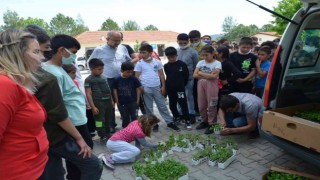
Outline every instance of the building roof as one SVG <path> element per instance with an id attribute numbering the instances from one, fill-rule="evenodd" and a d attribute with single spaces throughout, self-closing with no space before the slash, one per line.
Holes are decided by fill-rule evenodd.
<path id="1" fill-rule="evenodd" d="M 137 42 L 146 41 L 176 41 L 178 34 L 177 32 L 169 31 L 121 31 L 123 34 L 125 43 L 126 42 L 134 42 L 139 41 Z M 80 34 L 75 37 L 80 43 L 81 44 L 91 44 L 100 43 L 104 41 L 108 31 L 87 31 Z"/>
<path id="2" fill-rule="evenodd" d="M 277 32 L 258 32 L 256 35 L 260 34 L 267 35 L 271 36 L 280 37 L 280 34 L 279 36 Z"/>

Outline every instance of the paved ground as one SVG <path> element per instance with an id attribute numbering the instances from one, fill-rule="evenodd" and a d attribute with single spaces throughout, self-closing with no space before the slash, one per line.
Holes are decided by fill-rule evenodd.
<path id="1" fill-rule="evenodd" d="M 223 170 L 219 169 L 216 167 L 210 167 L 205 163 L 198 166 L 191 166 L 191 156 L 194 151 L 189 153 L 177 152 L 166 158 L 174 158 L 189 166 L 189 179 L 194 180 L 198 179 L 205 180 L 223 180 L 236 179 L 238 180 L 261 179 L 262 175 L 272 166 L 279 166 L 292 169 L 299 171 L 320 175 L 320 170 L 307 163 L 288 154 L 281 149 L 275 146 L 262 138 L 258 138 L 254 140 L 248 140 L 246 134 L 241 135 L 235 135 L 229 136 L 237 142 L 239 146 L 239 150 L 237 153 L 236 159 L 230 166 Z M 116 165 L 116 168 L 113 172 L 105 167 L 101 179 L 106 180 L 116 180 L 114 179 L 127 180 L 134 179 L 134 175 L 131 169 L 131 164 L 126 164 L 122 165 Z M 159 132 L 153 133 L 150 141 L 156 143 L 159 141 L 166 141 L 168 137 L 173 131 L 167 128 L 164 122 L 161 122 Z M 104 152 L 109 152 L 106 148 L 104 144 L 100 144 L 100 140 L 94 140 L 95 143 L 94 148 L 94 153 L 97 154 Z M 117 119 L 117 123 L 120 128 L 121 124 L 119 113 L 116 113 Z M 192 130 L 191 133 L 195 134 L 198 133 L 203 134 L 203 131 Z M 154 107 L 156 116 L 160 117 L 156 109 Z M 183 129 L 180 133 L 191 132 Z M 218 135 L 211 135 L 220 138 L 225 138 Z"/>
<path id="2" fill-rule="evenodd" d="M 210 167 L 205 163 L 198 166 L 191 166 L 191 156 L 194 151 L 189 153 L 180 153 L 176 152 L 167 158 L 174 158 L 189 166 L 189 180 L 195 180 L 199 179 L 204 180 L 231 180 L 235 179 L 240 180 L 261 179 L 263 174 L 272 166 L 278 166 L 317 175 L 320 175 L 320 170 L 305 162 L 288 154 L 281 149 L 275 146 L 262 138 L 258 138 L 254 140 L 248 140 L 246 134 L 241 135 L 235 135 L 229 136 L 237 142 L 239 146 L 239 150 L 237 153 L 236 159 L 230 166 L 223 170 L 219 169 L 216 167 Z M 130 180 L 135 178 L 130 164 L 124 164 L 122 165 L 116 165 L 116 169 L 112 171 L 104 167 L 101 179 L 106 180 Z M 166 141 L 168 137 L 173 131 L 167 128 L 163 120 L 160 124 L 159 132 L 152 134 L 150 141 L 156 143 L 160 141 Z M 97 155 L 103 152 L 107 152 L 110 153 L 106 148 L 104 144 L 100 144 L 100 140 L 94 140 L 94 153 Z M 182 130 L 180 133 L 190 132 L 194 134 L 198 133 L 203 134 L 204 130 L 200 131 L 194 130 L 190 131 Z M 116 116 L 118 127 L 121 127 L 121 124 L 119 112 L 117 110 Z M 80 72 L 84 79 L 89 74 L 85 71 Z M 154 108 L 155 113 L 161 120 L 161 117 L 156 108 Z M 225 138 L 216 135 L 219 138 Z"/>

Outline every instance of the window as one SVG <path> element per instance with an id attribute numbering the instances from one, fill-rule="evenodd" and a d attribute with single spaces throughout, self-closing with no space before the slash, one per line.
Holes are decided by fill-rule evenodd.
<path id="1" fill-rule="evenodd" d="M 319 54 L 320 50 L 319 48 L 320 42 L 320 29 L 305 29 L 300 35 L 300 37 L 298 38 L 294 49 L 293 56 L 292 60 L 290 64 L 290 69 L 295 68 L 310 67 L 315 66 L 319 58 Z"/>

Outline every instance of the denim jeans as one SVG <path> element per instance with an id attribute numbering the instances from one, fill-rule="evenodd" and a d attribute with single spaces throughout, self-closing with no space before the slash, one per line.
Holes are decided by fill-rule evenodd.
<path id="1" fill-rule="evenodd" d="M 112 108 L 112 117 L 109 121 L 110 126 L 111 128 L 115 128 L 116 127 L 115 112 L 115 108 Z M 114 88 L 114 84 L 115 78 L 107 78 L 108 84 L 111 91 L 112 92 Z M 112 94 L 112 98 L 114 99 L 114 95 L 115 94 L 111 93 Z"/>
<path id="2" fill-rule="evenodd" d="M 196 114 L 195 112 L 194 101 L 193 88 L 194 84 L 194 80 L 192 79 L 193 80 L 189 80 L 185 88 L 188 105 L 188 108 L 189 114 L 195 115 Z"/>
<path id="3" fill-rule="evenodd" d="M 149 113 L 153 114 L 153 102 L 154 100 L 156 104 L 160 114 L 167 124 L 173 122 L 172 116 L 170 114 L 165 102 L 164 96 L 161 94 L 160 90 L 160 86 L 156 86 L 158 87 L 144 87 L 144 91 L 143 95 L 146 109 L 147 113 Z"/>
<path id="4" fill-rule="evenodd" d="M 49 158 L 42 176 L 38 179 L 43 180 L 64 180 L 64 176 L 65 172 L 62 162 L 62 158 L 64 158 L 75 165 L 80 171 L 79 178 L 77 179 L 84 180 L 99 180 L 101 176 L 103 168 L 102 162 L 93 154 L 89 159 L 89 157 L 83 158 L 83 156 L 78 154 L 80 149 L 76 142 L 70 137 L 66 137 L 66 139 L 59 143 L 49 148 L 48 156 Z"/>
<path id="5" fill-rule="evenodd" d="M 229 112 L 225 114 L 225 118 L 227 125 L 227 127 L 234 128 L 246 126 L 248 123 L 247 124 L 247 119 L 245 115 L 242 115 L 238 113 L 231 113 Z M 258 132 L 258 122 L 256 119 L 256 126 L 255 130 L 251 131 L 254 132 Z"/>
<path id="6" fill-rule="evenodd" d="M 122 119 L 122 126 L 123 128 L 127 127 L 129 123 L 137 119 L 136 113 L 138 106 L 136 102 L 130 102 L 132 103 L 124 104 L 120 104 L 118 105 L 118 109 L 121 115 Z"/>
<path id="7" fill-rule="evenodd" d="M 235 128 L 240 127 L 246 126 L 247 124 L 247 119 L 245 115 L 239 115 L 229 112 L 225 114 L 225 118 L 227 125 L 227 127 Z"/>

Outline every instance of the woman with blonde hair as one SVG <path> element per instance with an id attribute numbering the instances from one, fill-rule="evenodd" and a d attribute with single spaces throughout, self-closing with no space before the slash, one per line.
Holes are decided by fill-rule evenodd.
<path id="1" fill-rule="evenodd" d="M 38 70 L 42 58 L 44 58 L 40 51 L 39 43 L 34 36 L 30 33 L 13 29 L 9 29 L 0 33 L 0 112 L 1 116 L 0 123 L 0 179 L 37 179 L 42 173 L 47 162 L 48 142 L 46 134 L 43 126 L 46 116 L 45 111 L 33 95 L 35 88 L 36 81 L 31 72 Z"/>

